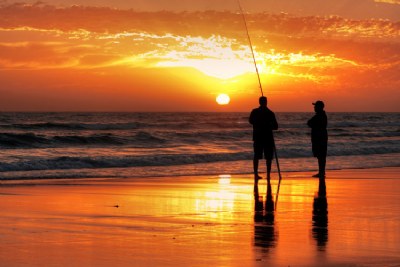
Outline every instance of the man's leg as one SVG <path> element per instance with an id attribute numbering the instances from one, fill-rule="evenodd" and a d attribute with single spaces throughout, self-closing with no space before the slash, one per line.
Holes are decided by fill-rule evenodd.
<path id="1" fill-rule="evenodd" d="M 315 178 L 321 177 L 320 176 L 320 157 L 318 156 L 316 156 L 318 161 L 318 172 L 314 175 L 311 176 Z"/>
<path id="2" fill-rule="evenodd" d="M 318 157 L 319 173 L 319 177 L 325 177 L 325 173 L 326 161 L 326 156 L 320 156 Z"/>
<path id="3" fill-rule="evenodd" d="M 257 181 L 260 179 L 262 179 L 262 177 L 258 175 L 259 158 L 260 160 L 262 157 L 262 146 L 258 143 L 254 142 L 253 144 L 254 150 L 253 164 L 254 176 L 255 184 L 259 182 Z"/>
<path id="4" fill-rule="evenodd" d="M 261 179 L 263 178 L 259 176 L 258 173 L 258 169 L 259 161 L 256 155 L 255 155 L 253 159 L 253 165 L 254 175 L 255 183 L 257 183 L 259 179 Z"/>
<path id="5" fill-rule="evenodd" d="M 270 181 L 270 176 L 272 165 L 272 158 L 270 158 L 266 159 L 267 177 L 267 180 Z"/>

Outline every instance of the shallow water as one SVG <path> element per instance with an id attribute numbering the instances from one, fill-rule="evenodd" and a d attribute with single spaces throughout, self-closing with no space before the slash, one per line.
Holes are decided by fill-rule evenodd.
<path id="1" fill-rule="evenodd" d="M 181 265 L 190 266 L 398 266 L 400 259 L 398 253 L 400 246 L 400 189 L 398 168 L 375 170 L 335 171 L 326 182 L 326 199 L 317 179 L 309 178 L 310 173 L 292 173 L 282 180 L 277 208 L 273 215 L 255 203 L 252 179 L 248 176 L 212 176 L 109 180 L 89 180 L 31 183 L 36 185 L 0 186 L 0 207 L 2 211 L 0 233 L 1 239 L 0 262 L 5 266 L 173 266 Z M 266 207 L 266 183 L 261 179 L 259 187 L 259 196 L 263 197 L 262 206 Z M 272 200 L 276 201 L 277 180 L 273 176 L 272 185 Z M 325 200 L 327 204 L 327 210 L 322 207 Z"/>

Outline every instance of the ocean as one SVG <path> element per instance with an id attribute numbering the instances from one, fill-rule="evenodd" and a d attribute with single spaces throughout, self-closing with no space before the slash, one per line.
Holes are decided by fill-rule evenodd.
<path id="1" fill-rule="evenodd" d="M 44 179 L 63 178 L 142 177 L 196 175 L 223 175 L 252 173 L 252 129 L 248 121 L 249 113 L 0 113 L 0 180 L 23 179 Z M 327 178 L 330 170 L 357 168 L 400 167 L 400 113 L 328 113 L 328 131 L 329 137 L 327 167 Z M 314 113 L 277 113 L 276 114 L 280 129 L 274 134 L 282 173 L 289 172 L 317 170 L 317 163 L 311 152 L 310 130 L 305 123 Z M 260 164 L 261 171 L 265 171 L 265 166 Z M 276 172 L 275 164 L 272 170 Z"/>

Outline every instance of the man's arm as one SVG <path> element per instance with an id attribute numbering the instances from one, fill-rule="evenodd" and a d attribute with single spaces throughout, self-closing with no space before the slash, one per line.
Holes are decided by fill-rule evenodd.
<path id="1" fill-rule="evenodd" d="M 319 129 L 323 129 L 327 128 L 327 120 L 326 116 L 318 114 L 316 115 L 314 115 L 307 123 L 310 128 Z"/>
<path id="2" fill-rule="evenodd" d="M 255 113 L 254 115 L 254 110 L 252 110 L 252 111 L 249 118 L 249 123 L 253 125 L 254 125 L 254 124 L 255 120 L 254 122 L 255 118 L 254 120 Z"/>
<path id="3" fill-rule="evenodd" d="M 271 114 L 273 114 L 273 118 L 271 124 L 272 130 L 278 130 L 278 124 L 274 113 Z"/>
<path id="4" fill-rule="evenodd" d="M 312 117 L 312 118 L 308 120 L 307 125 L 311 128 L 313 128 L 315 125 L 315 116 Z"/>

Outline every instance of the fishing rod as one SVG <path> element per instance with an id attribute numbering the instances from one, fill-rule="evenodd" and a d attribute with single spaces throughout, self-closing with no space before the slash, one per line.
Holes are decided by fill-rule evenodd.
<path id="1" fill-rule="evenodd" d="M 238 5 L 241 12 L 241 13 L 245 27 L 250 48 L 252 55 L 253 60 L 257 76 L 262 97 L 263 96 L 264 96 L 260 77 L 256 61 L 252 44 L 250 36 L 247 25 L 246 19 L 241 5 L 240 0 L 238 0 Z M 274 138 L 273 131 L 272 132 L 272 136 L 274 153 L 276 161 L 276 163 L 278 171 L 279 179 L 274 209 L 276 210 L 277 206 L 279 191 L 282 178 L 280 168 L 277 151 Z"/>
<path id="2" fill-rule="evenodd" d="M 247 35 L 248 40 L 250 48 L 252 55 L 253 60 L 256 72 L 259 84 L 260 92 L 261 90 L 261 95 L 264 96 L 262 86 L 258 69 L 256 61 L 252 44 L 248 29 L 246 19 L 241 5 L 239 0 L 238 1 L 238 5 L 241 12 Z"/>

